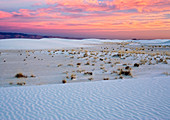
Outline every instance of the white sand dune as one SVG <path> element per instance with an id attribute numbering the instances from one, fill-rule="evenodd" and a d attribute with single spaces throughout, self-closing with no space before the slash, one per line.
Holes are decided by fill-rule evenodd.
<path id="1" fill-rule="evenodd" d="M 58 49 L 65 48 L 82 47 L 86 45 L 83 45 L 87 43 L 86 41 L 74 40 L 63 39 L 53 38 L 47 39 L 43 38 L 45 39 L 6 39 L 0 40 L 0 49 L 9 49 L 7 50 L 12 49 L 10 50 L 17 49 L 26 49 L 24 50 L 33 49 Z M 93 43 L 92 41 L 91 43 Z"/>
<path id="2" fill-rule="evenodd" d="M 153 40 L 111 40 L 91 39 L 75 40 L 54 38 L 45 38 L 43 39 L 1 39 L 0 42 L 0 49 L 9 49 L 13 50 L 18 49 L 22 49 L 26 50 L 31 49 L 56 49 L 67 48 L 80 47 L 84 47 L 88 45 L 89 44 L 99 44 L 105 42 L 131 42 L 131 41 L 135 43 L 146 44 L 168 45 L 170 45 L 170 41 L 169 39 L 159 40 L 161 39 Z"/>
<path id="3" fill-rule="evenodd" d="M 92 120 L 107 120 L 120 119 L 124 120 L 131 119 L 153 119 L 166 120 L 170 119 L 170 93 L 169 95 L 170 87 L 169 88 L 170 81 L 166 76 L 162 77 L 158 77 L 153 79 L 149 78 L 134 79 L 128 80 L 106 81 L 94 82 L 80 83 L 76 83 L 60 85 L 33 86 L 19 87 L 0 88 L 0 107 L 1 105 L 0 112 L 1 120 L 11 120 L 18 119 L 16 120 L 45 119 L 64 120 L 68 119 L 81 120 L 87 119 Z"/>

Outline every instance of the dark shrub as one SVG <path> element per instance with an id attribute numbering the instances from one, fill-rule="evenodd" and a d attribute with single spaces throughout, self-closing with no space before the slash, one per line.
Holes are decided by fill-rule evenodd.
<path id="1" fill-rule="evenodd" d="M 135 63 L 134 66 L 135 67 L 139 67 L 139 63 Z"/>
<path id="2" fill-rule="evenodd" d="M 17 78 L 27 78 L 27 76 L 22 74 L 23 73 L 19 73 L 14 76 Z"/>

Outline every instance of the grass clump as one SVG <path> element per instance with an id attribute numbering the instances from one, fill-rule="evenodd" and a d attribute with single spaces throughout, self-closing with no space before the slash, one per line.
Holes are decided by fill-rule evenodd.
<path id="1" fill-rule="evenodd" d="M 23 73 L 19 73 L 14 76 L 17 78 L 27 78 L 27 76 L 22 74 Z"/>
<path id="2" fill-rule="evenodd" d="M 20 86 L 27 84 L 24 82 L 18 82 L 17 85 L 22 85 Z"/>
<path id="3" fill-rule="evenodd" d="M 8 84 L 13 85 L 13 83 L 11 82 Z"/>
<path id="4" fill-rule="evenodd" d="M 135 63 L 134 66 L 135 67 L 139 67 L 139 63 Z"/>
<path id="5" fill-rule="evenodd" d="M 121 69 L 119 73 L 119 75 L 124 75 L 133 77 L 132 76 L 132 74 L 130 70 L 123 70 Z"/>
<path id="6" fill-rule="evenodd" d="M 109 80 L 109 78 L 103 78 L 103 80 Z"/>
<path id="7" fill-rule="evenodd" d="M 67 83 L 67 80 L 62 80 L 63 85 L 64 84 Z"/>
<path id="8" fill-rule="evenodd" d="M 71 80 L 76 79 L 76 75 L 75 74 L 71 74 Z"/>
<path id="9" fill-rule="evenodd" d="M 170 73 L 166 72 L 162 73 L 168 76 L 170 75 Z"/>
<path id="10" fill-rule="evenodd" d="M 93 73 L 91 72 L 84 72 L 84 75 L 93 75 Z"/>
<path id="11" fill-rule="evenodd" d="M 33 77 L 37 77 L 36 76 L 32 74 L 30 77 L 35 78 Z"/>

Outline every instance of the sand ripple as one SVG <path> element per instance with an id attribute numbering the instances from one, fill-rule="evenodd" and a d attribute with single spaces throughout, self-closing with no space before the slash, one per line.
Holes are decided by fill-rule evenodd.
<path id="1" fill-rule="evenodd" d="M 34 86 L 14 87 L 4 88 L 0 88 L 0 114 L 1 120 L 8 120 L 22 119 L 26 120 L 35 119 L 53 119 L 57 120 L 62 119 L 70 119 L 79 120 L 90 119 L 97 120 L 126 119 L 137 119 L 141 120 L 146 119 L 170 119 L 170 96 L 169 92 L 170 90 L 169 86 L 170 82 L 166 77 L 164 79 L 160 78 L 155 78 L 154 80 L 148 79 L 139 79 L 111 81 L 104 81 L 88 83 L 77 83 L 61 85 Z"/>

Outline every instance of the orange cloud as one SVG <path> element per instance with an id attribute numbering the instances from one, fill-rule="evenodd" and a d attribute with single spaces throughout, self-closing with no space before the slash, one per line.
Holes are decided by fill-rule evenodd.
<path id="1" fill-rule="evenodd" d="M 0 27 L 5 25 L 9 28 L 22 29 L 26 29 L 31 28 L 50 31 L 52 32 L 62 30 L 63 34 L 70 30 L 70 33 L 75 34 L 74 32 L 79 34 L 83 33 L 92 35 L 92 32 L 96 34 L 103 32 L 103 35 L 111 36 L 113 32 L 115 33 L 118 31 L 134 31 L 135 34 L 137 30 L 138 31 L 163 31 L 165 30 L 170 31 L 170 17 L 168 17 L 170 12 L 170 8 L 168 4 L 169 0 L 154 0 L 156 1 L 150 0 L 105 0 L 101 1 L 95 0 L 73 0 L 57 0 L 46 0 L 49 6 L 35 9 L 37 10 L 25 9 L 20 9 L 14 12 L 10 12 L 0 11 L 0 18 L 5 18 L 0 20 Z M 11 19 L 4 19 L 9 18 Z"/>

